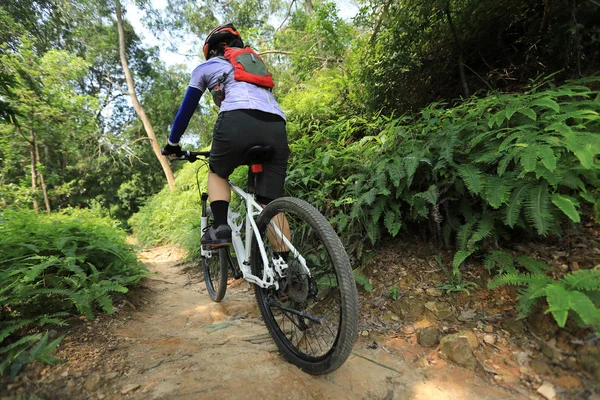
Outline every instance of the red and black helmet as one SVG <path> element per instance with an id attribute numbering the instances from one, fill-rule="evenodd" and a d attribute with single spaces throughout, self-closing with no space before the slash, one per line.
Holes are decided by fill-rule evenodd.
<path id="1" fill-rule="evenodd" d="M 242 39 L 239 33 L 235 28 L 232 23 L 228 23 L 223 25 L 218 26 L 211 31 L 207 36 L 204 43 L 203 50 L 204 56 L 207 61 L 209 58 L 209 53 L 214 47 L 220 43 L 227 43 L 236 38 Z"/>

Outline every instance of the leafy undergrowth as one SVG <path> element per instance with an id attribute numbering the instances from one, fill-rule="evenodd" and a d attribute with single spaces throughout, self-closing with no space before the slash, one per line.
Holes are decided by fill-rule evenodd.
<path id="1" fill-rule="evenodd" d="M 441 251 L 437 246 L 417 240 L 410 236 L 403 236 L 401 240 L 386 238 L 375 249 L 373 259 L 360 271 L 363 278 L 359 282 L 361 301 L 360 329 L 362 341 L 369 347 L 379 347 L 394 354 L 398 354 L 422 368 L 443 368 L 448 361 L 442 358 L 436 346 L 444 336 L 459 332 L 472 332 L 477 336 L 479 343 L 473 353 L 476 361 L 475 370 L 487 379 L 508 388 L 533 393 L 545 382 L 550 382 L 561 398 L 587 398 L 592 394 L 600 391 L 600 338 L 591 328 L 578 326 L 576 318 L 567 320 L 563 328 L 559 329 L 546 302 L 539 301 L 526 316 L 519 314 L 518 290 L 512 285 L 488 290 L 488 284 L 493 278 L 485 267 L 482 259 L 472 260 L 463 266 L 464 281 L 470 285 L 452 285 L 452 251 Z M 526 255 L 546 264 L 549 269 L 548 274 L 558 281 L 565 276 L 575 273 L 591 263 L 600 271 L 600 232 L 595 224 L 580 230 L 567 230 L 561 240 L 515 244 L 501 249 L 514 257 Z M 437 341 L 427 343 L 421 338 L 425 331 L 430 335 L 436 331 Z"/>
<path id="2" fill-rule="evenodd" d="M 48 325 L 65 326 L 67 317 L 79 314 L 91 320 L 98 310 L 109 314 L 114 311 L 110 293 L 124 293 L 128 291 L 127 287 L 138 283 L 146 274 L 146 269 L 137 259 L 130 245 L 126 243 L 126 233 L 117 227 L 118 223 L 86 210 L 76 210 L 48 215 L 39 215 L 31 211 L 15 211 L 8 210 L 0 214 L 0 350 L 0 374 L 16 375 L 24 364 L 36 360 L 48 363 L 56 361 L 50 354 L 62 338 L 49 339 L 48 331 L 44 331 Z"/>

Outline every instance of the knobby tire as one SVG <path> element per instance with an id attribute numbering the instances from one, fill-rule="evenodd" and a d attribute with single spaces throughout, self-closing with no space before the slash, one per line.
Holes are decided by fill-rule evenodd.
<path id="1" fill-rule="evenodd" d="M 258 218 L 257 224 L 267 252 L 269 263 L 277 250 L 268 239 L 267 228 L 272 218 L 280 213 L 284 214 L 290 223 L 291 233 L 291 242 L 306 259 L 311 275 L 307 276 L 293 256 L 289 255 L 287 275 L 280 283 L 280 290 L 261 288 L 255 284 L 255 295 L 262 316 L 268 329 L 281 352 L 288 361 L 308 373 L 315 375 L 327 374 L 339 368 L 348 359 L 357 336 L 358 304 L 357 291 L 351 266 L 345 249 L 329 222 L 312 206 L 303 200 L 292 198 L 280 198 L 268 204 Z M 263 266 L 257 241 L 255 237 L 252 244 L 251 259 L 252 274 L 262 276 Z"/>

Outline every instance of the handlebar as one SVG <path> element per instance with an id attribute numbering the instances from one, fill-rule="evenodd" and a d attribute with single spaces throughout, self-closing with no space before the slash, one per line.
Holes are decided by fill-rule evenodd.
<path id="1" fill-rule="evenodd" d="M 186 160 L 189 162 L 194 162 L 198 160 L 198 159 L 202 157 L 204 158 L 208 158 L 210 153 L 209 151 L 200 152 L 196 152 L 187 150 L 185 150 L 181 156 L 176 157 L 172 157 L 171 159 L 176 160 Z M 168 155 L 163 153 L 163 155 L 167 156 Z"/>

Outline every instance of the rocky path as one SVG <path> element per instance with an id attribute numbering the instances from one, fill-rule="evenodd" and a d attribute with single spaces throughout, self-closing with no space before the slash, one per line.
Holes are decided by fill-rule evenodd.
<path id="1" fill-rule="evenodd" d="M 190 272 L 190 265 L 180 264 L 181 253 L 175 248 L 167 246 L 141 252 L 141 258 L 155 274 L 151 277 L 123 303 L 118 315 L 90 323 L 84 322 L 64 342 L 58 355 L 68 361 L 53 368 L 31 371 L 24 375 L 27 384 L 14 383 L 25 388 L 20 394 L 52 398 L 114 399 L 121 398 L 152 399 L 424 399 L 521 399 L 525 396 L 487 383 L 469 371 L 451 365 L 419 367 L 420 363 L 405 359 L 403 353 L 394 350 L 394 338 L 382 340 L 383 345 L 369 349 L 369 339 L 361 337 L 347 363 L 329 376 L 310 376 L 285 361 L 278 353 L 260 318 L 250 286 L 241 281 L 232 282 L 222 303 L 211 302 L 199 275 Z"/>

